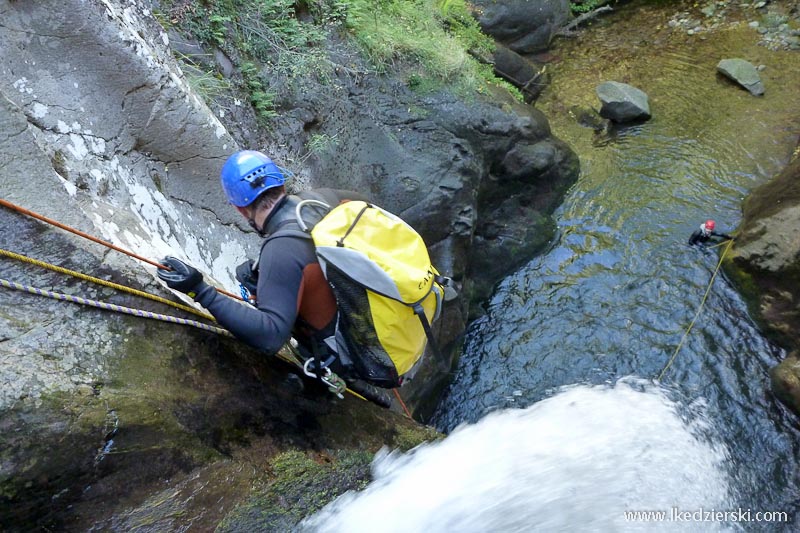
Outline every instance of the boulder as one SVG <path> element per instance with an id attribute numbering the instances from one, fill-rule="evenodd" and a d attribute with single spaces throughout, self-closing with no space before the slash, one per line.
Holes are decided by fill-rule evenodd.
<path id="1" fill-rule="evenodd" d="M 621 123 L 651 118 L 649 103 L 646 93 L 635 87 L 619 82 L 609 81 L 597 86 L 596 93 L 601 102 L 600 116 Z"/>
<path id="2" fill-rule="evenodd" d="M 800 414 L 800 352 L 795 351 L 791 353 L 779 364 L 770 370 L 770 375 L 773 393 L 779 398 L 796 413 Z"/>
<path id="3" fill-rule="evenodd" d="M 720 61 L 717 66 L 717 71 L 747 90 L 752 94 L 759 97 L 765 93 L 765 89 L 756 67 L 744 59 L 735 58 L 733 59 L 725 59 Z"/>
<path id="4" fill-rule="evenodd" d="M 800 234 L 797 229 L 800 225 L 800 159 L 796 159 L 771 181 L 751 191 L 744 204 L 742 226 L 731 256 L 729 273 L 748 299 L 754 317 L 759 321 L 766 333 L 783 346 L 790 349 L 800 349 Z"/>
<path id="5" fill-rule="evenodd" d="M 766 335 L 793 353 L 771 371 L 773 389 L 776 395 L 800 416 L 800 362 L 799 358 L 800 342 L 800 229 L 800 158 L 796 158 L 771 181 L 752 190 L 744 204 L 741 230 L 725 264 L 726 272 L 744 295 L 752 315 Z"/>
<path id="6" fill-rule="evenodd" d="M 471 2 L 475 8 L 476 16 L 484 32 L 492 36 L 512 50 L 521 54 L 530 54 L 547 49 L 556 31 L 572 18 L 569 0 L 476 0 Z"/>
<path id="7" fill-rule="evenodd" d="M 524 57 L 505 46 L 498 43 L 495 48 L 493 59 L 495 73 L 518 88 L 522 92 L 525 99 L 529 103 L 536 100 L 548 83 L 548 77 L 543 66 L 536 63 Z"/>

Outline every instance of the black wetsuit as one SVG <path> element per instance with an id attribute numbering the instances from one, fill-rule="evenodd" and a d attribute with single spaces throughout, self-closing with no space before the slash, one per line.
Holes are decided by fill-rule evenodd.
<path id="1" fill-rule="evenodd" d="M 246 305 L 220 294 L 208 284 L 198 291 L 195 300 L 211 312 L 221 326 L 232 332 L 236 337 L 250 345 L 271 354 L 277 352 L 292 334 L 302 344 L 309 346 L 313 339 L 320 339 L 333 333 L 337 308 L 335 299 L 319 265 L 311 239 L 299 237 L 280 237 L 266 241 L 261 250 L 258 263 L 258 278 L 255 307 Z M 301 197 L 290 195 L 268 216 L 265 230 L 267 237 L 292 220 L 296 220 L 295 208 Z M 367 200 L 364 196 L 355 192 L 330 189 L 319 189 L 310 193 L 324 200 L 332 206 L 347 200 Z"/>
<path id="2" fill-rule="evenodd" d="M 733 237 L 724 233 L 719 233 L 715 231 L 705 232 L 701 229 L 698 229 L 691 234 L 688 243 L 690 245 L 703 245 L 716 236 L 718 241 L 725 240 L 729 240 Z"/>

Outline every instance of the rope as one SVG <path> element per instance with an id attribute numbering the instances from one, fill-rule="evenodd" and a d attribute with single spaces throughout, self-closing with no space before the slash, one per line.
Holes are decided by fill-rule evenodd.
<path id="1" fill-rule="evenodd" d="M 196 327 L 208 331 L 231 337 L 231 333 L 225 329 L 177 317 L 149 312 L 144 310 L 130 308 L 118 305 L 36 288 L 3 279 L 0 279 L 0 285 L 5 287 L 55 299 L 94 307 L 110 311 L 118 312 L 135 316 Z M 205 317 L 203 313 L 196 310 L 141 291 L 89 276 L 0 249 L 0 255 L 16 258 L 59 272 L 75 275 L 80 278 L 98 282 L 103 285 L 123 290 L 132 294 L 143 296 L 153 300 L 175 306 Z M 297 360 L 294 351 L 291 347 L 286 355 L 283 349 L 276 353 L 279 358 L 302 368 L 302 363 Z M 346 391 L 356 397 L 368 402 L 368 400 L 347 387 Z M 407 410 L 401 399 L 401 405 Z M 214 319 L 209 314 L 209 318 Z"/>
<path id="2" fill-rule="evenodd" d="M 195 321 L 117 305 L 36 288 L 0 278 L 0 285 L 5 287 L 55 299 L 146 318 L 192 326 L 197 328 L 227 336 L 233 336 L 230 332 L 222 328 L 211 326 Z M 64 268 L 8 251 L 0 249 L 0 255 L 30 263 L 45 268 L 153 300 L 194 314 L 210 320 L 216 320 L 212 316 L 201 312 L 196 309 L 141 291 Z M 0 205 L 44 222 L 149 264 L 159 269 L 172 270 L 168 266 L 148 259 L 103 240 L 7 201 L 0 197 Z M 411 419 L 411 414 L 396 389 L 393 390 L 406 415 Z M 285 361 L 302 366 L 294 357 L 284 355 L 279 351 L 277 355 Z M 215 287 L 217 292 L 238 300 L 240 296 Z M 346 387 L 345 391 L 367 402 L 366 398 Z"/>
<path id="3" fill-rule="evenodd" d="M 23 214 L 27 215 L 97 243 L 149 264 L 163 270 L 172 270 L 169 266 L 161 264 L 126 250 L 111 243 L 98 238 L 34 212 L 0 198 L 0 205 Z M 217 292 L 235 299 L 242 299 L 238 296 L 219 288 L 215 288 Z"/>
<path id="4" fill-rule="evenodd" d="M 9 281 L 4 279 L 0 279 L 0 285 L 8 288 L 22 291 L 63 301 L 67 301 L 111 311 L 168 322 L 191 326 L 208 331 L 227 336 L 233 335 L 225 329 L 208 325 L 195 321 L 172 316 L 154 313 L 145 310 L 135 309 L 108 303 L 36 288 L 18 283 Z"/>
<path id="5" fill-rule="evenodd" d="M 65 274 L 125 292 L 134 295 L 139 296 L 183 310 L 212 321 L 217 321 L 212 315 L 204 313 L 192 307 L 171 301 L 165 298 L 129 287 L 61 267 L 2 249 L 0 249 L 0 255 L 15 259 L 57 272 Z"/>
<path id="6" fill-rule="evenodd" d="M 706 301 L 723 261 L 733 242 L 733 240 L 729 240 L 721 256 L 696 313 L 693 319 L 672 356 L 657 378 L 659 382 L 663 377 L 674 361 L 678 353 L 689 333 L 693 328 Z"/>
<path id="7" fill-rule="evenodd" d="M 398 390 L 395 388 L 396 389 L 392 389 L 397 399 L 405 413 L 407 417 L 411 419 L 413 417 L 412 416 L 409 410 L 400 395 Z"/>
<path id="8" fill-rule="evenodd" d="M 70 232 L 74 234 L 105 246 L 157 267 L 161 269 L 171 270 L 168 266 L 158 263 L 123 249 L 107 241 L 95 237 L 49 218 L 26 209 L 0 198 L 0 205 L 37 219 Z"/>

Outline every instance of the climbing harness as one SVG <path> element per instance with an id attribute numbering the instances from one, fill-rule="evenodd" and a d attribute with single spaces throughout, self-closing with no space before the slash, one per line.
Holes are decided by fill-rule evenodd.
<path id="1" fill-rule="evenodd" d="M 329 367 L 324 367 L 324 371 L 320 377 L 318 374 L 310 369 L 311 364 L 315 363 L 314 359 L 308 359 L 303 366 L 303 370 L 306 375 L 313 378 L 318 379 L 323 383 L 328 386 L 329 391 L 341 399 L 344 398 L 342 393 L 346 390 L 347 387 L 345 381 L 337 375 L 332 372 Z"/>
<path id="2" fill-rule="evenodd" d="M 177 317 L 61 293 L 42 289 L 0 278 L 0 286 L 54 299 L 150 319 L 190 326 L 228 337 L 234 337 L 232 333 L 223 328 Z M 189 306 L 184 305 L 129 287 L 91 276 L 6 250 L 0 248 L 0 256 L 18 260 L 57 272 L 139 296 L 183 310 L 209 320 L 215 321 L 214 317 Z M 309 369 L 312 358 L 303 363 L 292 347 L 288 350 L 280 350 L 276 355 L 281 359 L 300 368 L 305 374 L 321 381 L 327 386 L 329 391 L 342 400 L 344 391 L 365 401 L 369 401 L 388 408 L 388 405 L 376 398 L 368 398 L 350 389 L 342 378 L 326 367 L 323 375 L 319 377 Z M 19 206 L 0 198 L 0 205 L 44 222 L 117 251 L 161 269 L 169 269 L 169 267 L 141 256 L 49 218 Z M 395 393 L 407 417 L 411 418 L 411 414 L 395 389 Z M 238 300 L 238 296 L 218 288 L 214 288 L 220 293 Z"/>
<path id="3" fill-rule="evenodd" d="M 0 278 L 0 286 L 58 300 L 70 302 L 125 314 L 167 322 L 191 326 L 228 337 L 234 337 L 231 333 L 225 329 L 178 317 L 155 313 L 148 311 L 56 292 L 37 288 L 27 285 L 14 282 Z M 341 399 L 345 391 L 365 401 L 371 401 L 348 388 L 346 382 L 327 367 L 321 381 L 328 386 L 329 391 Z M 316 378 L 315 374 L 308 369 L 309 363 L 314 361 L 310 359 L 304 364 L 296 356 L 288 355 L 280 351 L 276 355 L 286 362 L 302 368 L 306 375 Z M 101 280 L 97 280 L 105 285 L 115 288 L 129 289 L 128 292 L 149 297 L 153 295 Z M 69 273 L 74 272 L 51 265 L 55 271 Z M 0 255 L 12 256 L 19 255 L 0 249 Z M 402 404 L 408 416 L 412 417 L 403 403 Z M 175 304 L 166 299 L 165 303 Z M 80 275 L 85 280 L 89 276 Z"/>
<path id="4" fill-rule="evenodd" d="M 89 299 L 37 288 L 31 286 L 9 281 L 4 279 L 0 279 L 0 285 L 9 288 L 55 299 L 75 303 L 126 314 L 168 322 L 192 326 L 201 329 L 227 336 L 233 335 L 225 329 L 205 324 L 195 321 L 172 316 L 154 313 L 147 311 Z"/>
<path id="5" fill-rule="evenodd" d="M 729 240 L 725 248 L 722 253 L 718 263 L 710 280 L 707 288 L 699 306 L 693 319 L 678 345 L 675 351 L 670 359 L 656 379 L 660 381 L 671 366 L 688 335 L 694 326 L 699 316 L 705 302 L 709 294 L 723 261 L 733 242 L 733 240 Z"/>
<path id="6" fill-rule="evenodd" d="M 211 315 L 200 311 L 192 307 L 174 302 L 162 297 L 119 284 L 91 276 L 41 261 L 19 254 L 2 249 L 0 249 L 0 255 L 15 259 L 48 269 L 57 272 L 65 274 L 101 285 L 119 290 L 134 295 L 139 296 L 183 310 L 209 320 L 216 322 L 216 319 Z"/>
<path id="7" fill-rule="evenodd" d="M 44 222 L 79 236 L 97 243 L 141 261 L 145 262 L 160 269 L 171 270 L 171 268 L 167 266 L 141 256 L 117 246 L 112 243 L 108 242 L 66 225 L 0 198 L 0 205 Z M 214 288 L 220 293 L 238 300 L 238 296 L 219 288 Z"/>

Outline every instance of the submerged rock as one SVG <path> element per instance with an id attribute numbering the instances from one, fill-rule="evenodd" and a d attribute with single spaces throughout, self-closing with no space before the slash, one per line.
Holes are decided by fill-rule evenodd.
<path id="1" fill-rule="evenodd" d="M 743 59 L 736 58 L 734 59 L 725 59 L 720 61 L 717 66 L 717 71 L 740 85 L 754 95 L 759 96 L 765 94 L 765 89 L 757 70 L 755 66 Z"/>
<path id="2" fill-rule="evenodd" d="M 570 110 L 570 115 L 575 118 L 578 123 L 583 127 L 589 128 L 598 133 L 607 133 L 611 127 L 612 124 L 610 120 L 601 116 L 596 110 L 588 107 L 574 106 Z"/>
<path id="3" fill-rule="evenodd" d="M 598 86 L 596 92 L 602 104 L 600 115 L 615 122 L 628 122 L 638 120 L 647 119 L 651 117 L 648 98 L 647 94 L 635 87 L 619 82 L 609 81 Z"/>

